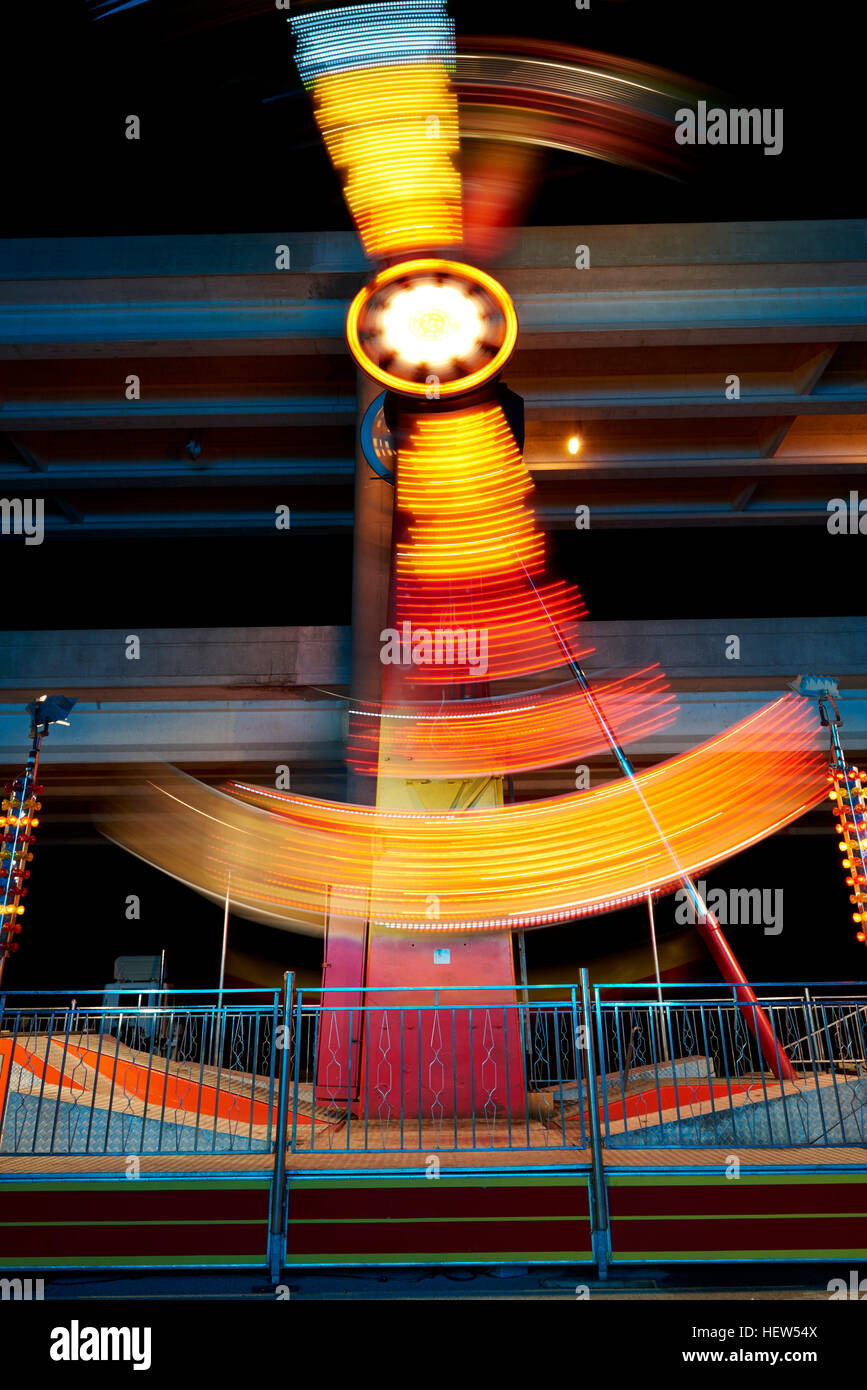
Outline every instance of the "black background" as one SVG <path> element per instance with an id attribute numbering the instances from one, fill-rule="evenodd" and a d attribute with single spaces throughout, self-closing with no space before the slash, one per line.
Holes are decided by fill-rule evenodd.
<path id="1" fill-rule="evenodd" d="M 11 60 L 4 75 L 4 235 L 128 234 L 348 228 L 351 224 L 295 71 L 286 14 L 261 0 L 203 0 L 183 4 L 154 0 L 96 22 L 82 0 L 46 11 L 40 6 L 22 7 L 25 32 L 8 50 Z M 822 5 L 739 0 L 718 6 L 642 0 L 593 0 L 589 11 L 577 11 L 572 0 L 506 6 L 454 1 L 449 7 L 459 36 L 491 33 L 544 38 L 649 62 L 730 94 L 734 104 L 784 109 L 784 151 L 771 158 L 758 149 L 720 148 L 699 183 L 681 184 L 574 156 L 552 156 L 545 186 L 527 219 L 536 225 L 854 217 L 863 215 L 863 46 L 855 34 L 861 7 L 832 0 Z M 142 139 L 126 141 L 124 119 L 134 112 L 142 121 Z"/>

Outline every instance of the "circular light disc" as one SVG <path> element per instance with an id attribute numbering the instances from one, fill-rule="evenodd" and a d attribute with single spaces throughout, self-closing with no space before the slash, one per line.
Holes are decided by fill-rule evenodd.
<path id="1" fill-rule="evenodd" d="M 395 350 L 404 361 L 417 365 L 426 363 L 433 367 L 465 358 L 478 347 L 485 334 L 485 325 L 478 307 L 467 293 L 452 285 L 442 285 L 429 280 L 396 292 L 382 315 L 382 337 L 385 345 Z"/>
<path id="2" fill-rule="evenodd" d="M 353 355 L 368 375 L 396 393 L 434 398 L 469 392 L 497 375 L 511 353 L 517 337 L 517 319 L 510 297 L 499 283 L 481 270 L 455 262 L 431 258 L 401 263 L 384 270 L 354 298 L 347 319 L 347 339 Z"/>

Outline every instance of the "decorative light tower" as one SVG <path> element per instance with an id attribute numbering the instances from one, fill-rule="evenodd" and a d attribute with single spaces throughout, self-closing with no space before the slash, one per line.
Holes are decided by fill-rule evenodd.
<path id="1" fill-rule="evenodd" d="M 3 977 L 6 960 L 19 949 L 17 938 L 21 931 L 20 918 L 25 909 L 22 900 L 27 894 L 26 880 L 30 877 L 29 863 L 33 860 L 34 832 L 39 823 L 38 814 L 42 804 L 37 800 L 43 789 L 36 781 L 42 739 L 48 735 L 51 723 L 68 724 L 66 716 L 76 703 L 74 698 L 43 695 L 25 707 L 31 718 L 31 745 L 26 766 L 22 775 L 6 785 L 0 816 L 1 845 L 0 852 L 0 984 Z"/>
<path id="2" fill-rule="evenodd" d="M 828 693 L 820 701 L 821 720 L 829 729 L 831 741 L 831 765 L 827 776 L 831 787 L 829 794 L 840 837 L 839 844 L 853 911 L 853 919 L 856 925 L 856 940 L 867 945 L 867 835 L 867 772 L 846 761 L 838 731 L 842 719 L 834 699 Z"/>

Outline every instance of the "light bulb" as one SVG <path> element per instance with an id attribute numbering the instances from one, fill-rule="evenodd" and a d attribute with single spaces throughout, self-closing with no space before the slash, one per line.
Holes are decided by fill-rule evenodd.
<path id="1" fill-rule="evenodd" d="M 471 297 L 457 287 L 425 282 L 404 289 L 395 294 L 382 313 L 382 341 L 407 362 L 434 366 L 464 359 L 476 348 L 484 336 L 485 328 L 479 309 Z"/>

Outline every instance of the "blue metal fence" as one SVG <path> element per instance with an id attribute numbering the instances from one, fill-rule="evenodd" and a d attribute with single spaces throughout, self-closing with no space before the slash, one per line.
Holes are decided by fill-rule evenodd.
<path id="1" fill-rule="evenodd" d="M 107 1004 L 103 993 L 0 995 L 0 1154 L 275 1154 L 282 1169 L 285 1155 L 419 1153 L 560 1150 L 601 1162 L 601 1148 L 835 1147 L 867 1144 L 867 984 L 769 985 L 755 987 L 792 1076 L 780 1080 L 755 1042 L 752 1006 L 721 985 L 664 985 L 663 998 L 649 985 L 543 986 L 496 989 L 293 990 L 291 975 L 284 991 L 121 991 Z"/>
<path id="2" fill-rule="evenodd" d="M 118 990 L 111 1004 L 103 1004 L 103 993 L 85 992 L 65 1003 L 55 995 L 6 995 L 0 998 L 0 1154 L 272 1153 L 276 1140 L 276 1043 L 281 1007 L 278 991 L 224 991 L 220 1006 L 217 992 Z"/>
<path id="3" fill-rule="evenodd" d="M 768 1064 L 756 1042 L 756 1006 L 737 999 L 734 988 L 667 984 L 663 1001 L 644 984 L 595 988 L 594 1002 L 603 1114 L 603 1142 L 610 1147 L 702 1148 L 738 1145 L 751 1148 L 864 1145 L 867 1131 L 867 985 L 764 985 L 755 990 L 774 1031 L 779 1058 L 788 1058 L 792 1076 L 778 1076 Z"/>
<path id="4" fill-rule="evenodd" d="M 356 990 L 299 989 L 295 1000 L 291 1152 L 450 1152 L 490 1150 L 584 1149 L 587 1142 L 584 1100 L 586 1080 L 583 1009 L 577 987 L 509 987 L 431 989 L 381 988 L 362 995 Z M 566 998 L 551 998 L 554 989 Z"/>

